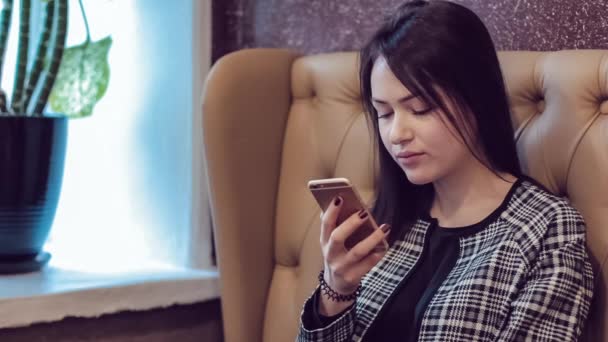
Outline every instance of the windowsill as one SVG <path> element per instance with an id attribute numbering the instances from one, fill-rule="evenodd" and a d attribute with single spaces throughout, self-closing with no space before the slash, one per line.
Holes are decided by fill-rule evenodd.
<path id="1" fill-rule="evenodd" d="M 118 273 L 90 273 L 63 269 L 50 266 L 40 272 L 20 275 L 0 276 L 0 313 L 0 328 L 20 327 L 38 323 L 57 321 L 67 317 L 97 317 L 101 315 L 128 310 L 138 311 L 170 306 L 176 304 L 190 304 L 219 298 L 218 272 L 214 270 L 207 271 L 173 268 L 160 268 Z"/>

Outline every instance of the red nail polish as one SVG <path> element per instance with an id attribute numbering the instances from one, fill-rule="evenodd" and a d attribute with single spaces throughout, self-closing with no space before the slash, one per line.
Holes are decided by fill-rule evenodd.
<path id="1" fill-rule="evenodd" d="M 363 219 L 367 218 L 368 214 L 365 210 L 360 210 L 359 212 L 359 216 L 362 220 Z"/>
<path id="2" fill-rule="evenodd" d="M 335 206 L 337 206 L 341 204 L 342 200 L 343 199 L 340 196 L 336 197 L 336 198 L 334 202 Z"/>

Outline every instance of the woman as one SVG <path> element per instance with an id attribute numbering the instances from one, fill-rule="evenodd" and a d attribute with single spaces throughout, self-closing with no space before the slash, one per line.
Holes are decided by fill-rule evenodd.
<path id="1" fill-rule="evenodd" d="M 586 249 L 585 227 L 581 215 L 563 199 L 551 194 L 532 179 L 522 175 L 517 157 L 506 93 L 495 49 L 487 29 L 473 12 L 459 5 L 443 1 L 415 1 L 403 5 L 389 18 L 361 51 L 360 72 L 362 98 L 376 135 L 380 168 L 376 202 L 372 212 L 382 228 L 350 250 L 345 250 L 343 242 L 369 215 L 364 211 L 340 223 L 335 222 L 342 202 L 338 197 L 322 216 L 321 242 L 325 266 L 319 276 L 320 286 L 304 305 L 298 341 L 575 341 L 581 334 L 591 301 L 593 277 Z M 379 253 L 374 247 L 388 237 L 391 248 Z"/>

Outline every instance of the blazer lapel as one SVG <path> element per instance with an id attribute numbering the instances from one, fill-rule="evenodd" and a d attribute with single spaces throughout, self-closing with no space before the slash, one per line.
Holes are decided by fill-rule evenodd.
<path id="1" fill-rule="evenodd" d="M 422 220 L 418 220 L 414 225 L 410 231 L 406 233 L 402 240 L 396 241 L 384 257 L 362 280 L 362 292 L 357 300 L 356 307 L 357 320 L 353 340 L 354 341 L 360 340 L 381 312 L 384 305 L 398 287 L 401 282 L 406 279 L 420 258 L 425 244 L 425 238 L 430 226 L 430 222 Z"/>

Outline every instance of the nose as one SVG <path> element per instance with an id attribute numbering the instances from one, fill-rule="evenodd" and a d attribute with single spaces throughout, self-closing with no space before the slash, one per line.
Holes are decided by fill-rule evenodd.
<path id="1" fill-rule="evenodd" d="M 389 138 L 390 142 L 394 145 L 403 145 L 410 141 L 414 138 L 413 124 L 411 114 L 403 111 L 396 111 L 393 115 L 393 119 L 391 123 L 389 134 Z"/>

